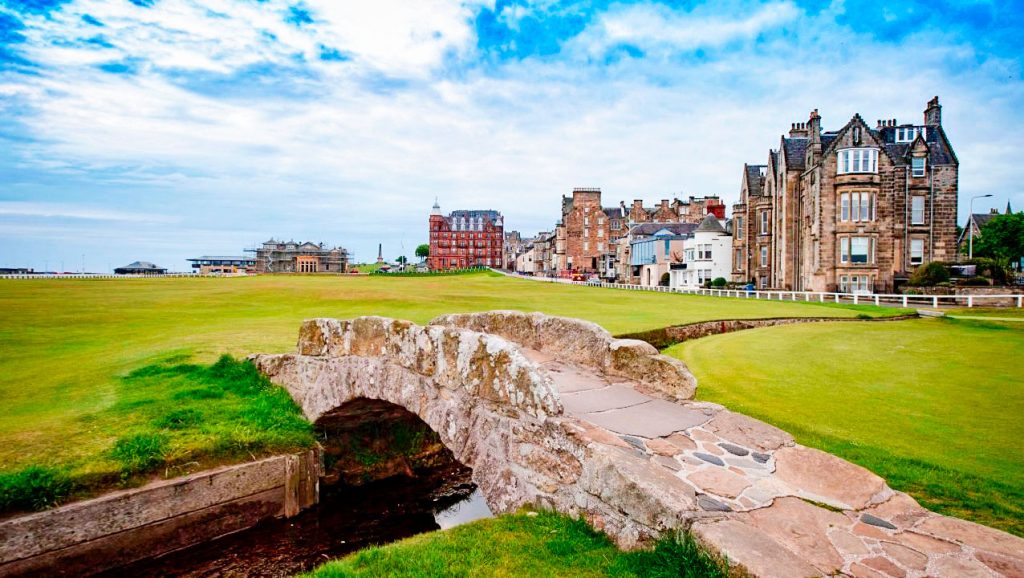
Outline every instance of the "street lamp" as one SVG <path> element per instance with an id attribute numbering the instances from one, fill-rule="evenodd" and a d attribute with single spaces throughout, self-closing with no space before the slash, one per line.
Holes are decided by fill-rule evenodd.
<path id="1" fill-rule="evenodd" d="M 983 195 L 976 195 L 971 197 L 969 208 L 969 217 L 968 226 L 969 232 L 969 259 L 973 259 L 973 228 L 972 224 L 973 216 L 973 203 L 976 198 L 983 198 L 992 197 L 992 194 L 985 194 Z"/>

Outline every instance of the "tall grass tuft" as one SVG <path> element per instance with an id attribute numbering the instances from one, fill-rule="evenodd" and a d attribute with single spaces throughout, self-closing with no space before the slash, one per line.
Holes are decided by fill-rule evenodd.
<path id="1" fill-rule="evenodd" d="M 0 511 L 15 511 L 40 510 L 55 506 L 66 499 L 74 489 L 73 482 L 64 470 L 32 465 L 16 472 L 0 474 Z"/>

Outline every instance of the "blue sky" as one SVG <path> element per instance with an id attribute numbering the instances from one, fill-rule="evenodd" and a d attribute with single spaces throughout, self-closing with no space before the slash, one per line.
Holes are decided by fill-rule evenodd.
<path id="1" fill-rule="evenodd" d="M 839 127 L 854 114 L 919 123 L 927 99 L 940 95 L 945 127 L 961 162 L 961 216 L 971 194 L 994 194 L 974 205 L 1024 208 L 1019 166 L 1024 147 L 1024 84 L 1021 79 L 1024 6 L 1016 2 L 671 2 L 499 1 L 495 2 L 287 0 L 0 0 L 0 266 L 102 271 L 139 259 L 182 270 L 189 256 L 236 253 L 272 236 L 343 244 L 363 259 L 375 258 L 377 242 L 391 259 L 425 240 L 427 214 L 436 196 L 444 208 L 493 208 L 505 213 L 507 226 L 528 233 L 550 228 L 558 216 L 560 196 L 576 186 L 602 186 L 607 203 L 713 194 L 736 200 L 743 162 L 763 163 L 781 134 L 817 107 L 827 129 Z"/>

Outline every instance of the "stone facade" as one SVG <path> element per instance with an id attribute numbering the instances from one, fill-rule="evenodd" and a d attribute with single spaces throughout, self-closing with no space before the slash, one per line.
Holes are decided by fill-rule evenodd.
<path id="1" fill-rule="evenodd" d="M 478 266 L 493 267 L 502 267 L 504 263 L 505 245 L 502 215 L 498 211 L 486 210 L 456 210 L 446 217 L 441 214 L 439 205 L 435 203 L 429 219 L 429 236 L 430 250 L 427 264 L 431 270 L 447 270 Z"/>
<path id="2" fill-rule="evenodd" d="M 257 273 L 348 273 L 349 255 L 347 250 L 341 247 L 330 247 L 322 243 L 286 241 L 278 241 L 272 238 L 257 248 L 245 251 L 255 253 L 255 269 Z"/>
<path id="3" fill-rule="evenodd" d="M 956 220 L 959 165 L 941 125 L 941 109 L 937 97 L 928 103 L 923 124 L 899 124 L 894 120 L 879 121 L 873 129 L 857 114 L 839 130 L 823 133 L 819 113 L 813 110 L 807 123 L 793 123 L 789 135 L 782 138 L 778 149 L 770 151 L 767 165 L 745 165 L 739 203 L 734 206 L 734 220 L 743 219 L 742 234 L 734 237 L 734 282 L 754 282 L 760 287 L 794 290 L 858 292 L 891 292 L 919 266 L 933 260 L 950 261 L 956 257 Z"/>

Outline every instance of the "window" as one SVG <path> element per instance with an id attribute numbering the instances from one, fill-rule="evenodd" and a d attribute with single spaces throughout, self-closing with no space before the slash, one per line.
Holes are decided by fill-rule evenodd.
<path id="1" fill-rule="evenodd" d="M 584 241 L 583 246 L 583 250 L 586 251 L 584 252 L 589 251 L 589 243 L 588 241 Z"/>
<path id="2" fill-rule="evenodd" d="M 869 237 L 839 237 L 840 251 L 840 263 L 866 264 L 875 262 L 874 257 L 875 242 L 873 238 Z"/>
<path id="3" fill-rule="evenodd" d="M 911 223 L 917 225 L 925 223 L 925 198 L 922 196 L 912 196 Z"/>
<path id="4" fill-rule="evenodd" d="M 767 286 L 767 277 L 760 277 L 759 281 L 761 282 L 759 283 L 761 288 L 766 288 Z"/>
<path id="5" fill-rule="evenodd" d="M 589 226 L 589 217 L 584 216 L 584 226 Z"/>
<path id="6" fill-rule="evenodd" d="M 743 271 L 742 250 L 738 248 L 735 252 L 735 269 L 739 271 Z"/>
<path id="7" fill-rule="evenodd" d="M 896 138 L 895 139 L 897 143 L 908 143 L 913 141 L 916 137 L 919 130 L 923 138 L 926 138 L 926 127 L 898 127 L 895 134 Z"/>
<path id="8" fill-rule="evenodd" d="M 919 265 L 923 263 L 924 251 L 924 239 L 911 239 L 910 244 L 910 261 L 911 265 Z"/>
<path id="9" fill-rule="evenodd" d="M 760 234 L 764 235 L 768 234 L 769 216 L 769 211 L 766 210 L 761 212 L 761 221 Z"/>
<path id="10" fill-rule="evenodd" d="M 877 173 L 878 150 L 871 148 L 852 148 L 838 151 L 838 161 L 837 174 L 858 173 Z"/>
<path id="11" fill-rule="evenodd" d="M 840 220 L 845 222 L 848 221 L 861 221 L 866 222 L 875 220 L 875 194 L 866 192 L 856 192 L 854 193 L 844 193 L 840 195 Z"/>
<path id="12" fill-rule="evenodd" d="M 703 260 L 712 260 L 712 244 L 702 244 L 698 246 L 698 259 Z"/>
<path id="13" fill-rule="evenodd" d="M 598 245 L 598 250 L 599 252 L 603 252 L 605 250 L 605 246 L 603 242 L 599 242 Z"/>
<path id="14" fill-rule="evenodd" d="M 914 157 L 911 159 L 912 175 L 914 177 L 924 177 L 926 173 L 926 159 L 923 157 Z"/>
<path id="15" fill-rule="evenodd" d="M 589 237 L 590 236 L 589 229 L 587 229 L 585 228 L 583 233 L 585 237 Z"/>
<path id="16" fill-rule="evenodd" d="M 736 217 L 735 221 L 735 225 L 736 239 L 743 239 L 743 235 L 744 231 L 743 226 L 743 217 L 739 216 L 741 217 Z"/>
<path id="17" fill-rule="evenodd" d="M 853 276 L 842 275 L 839 279 L 839 291 L 842 293 L 871 293 L 873 290 L 873 283 L 871 277 L 867 275 L 851 275 Z"/>
<path id="18" fill-rule="evenodd" d="M 603 238 L 603 229 L 598 229 L 597 232 L 597 237 L 599 238 Z"/>
<path id="19" fill-rule="evenodd" d="M 767 267 L 768 263 L 768 249 L 765 245 L 760 248 L 760 267 Z"/>

